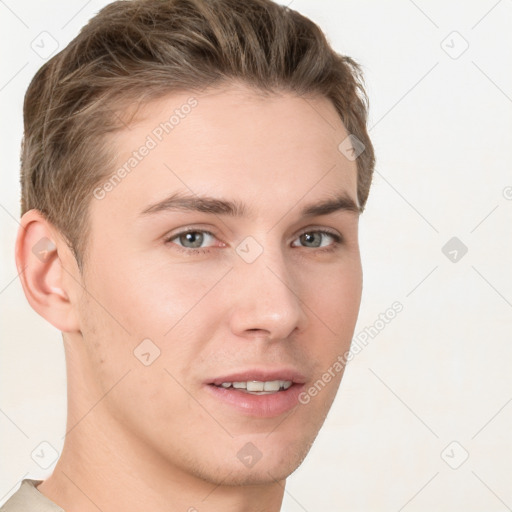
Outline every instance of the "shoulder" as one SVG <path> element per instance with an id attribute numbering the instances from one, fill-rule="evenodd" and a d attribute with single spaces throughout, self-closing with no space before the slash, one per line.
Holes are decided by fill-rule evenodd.
<path id="1" fill-rule="evenodd" d="M 19 488 L 4 504 L 0 509 L 0 512 L 64 512 L 63 509 L 50 500 L 39 491 L 38 491 L 36 487 L 42 480 L 23 479 Z"/>

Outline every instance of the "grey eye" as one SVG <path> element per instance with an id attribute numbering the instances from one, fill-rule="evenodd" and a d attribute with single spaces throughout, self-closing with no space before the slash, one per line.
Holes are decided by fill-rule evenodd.
<path id="1" fill-rule="evenodd" d="M 189 232 L 179 235 L 178 239 L 180 243 L 183 247 L 192 248 L 199 248 L 203 244 L 204 238 L 204 233 L 197 231 L 192 231 L 194 232 Z"/>
<path id="2" fill-rule="evenodd" d="M 301 243 L 308 247 L 320 247 L 322 240 L 322 236 L 325 234 L 318 232 L 315 232 L 311 233 L 305 233 L 300 236 Z"/>

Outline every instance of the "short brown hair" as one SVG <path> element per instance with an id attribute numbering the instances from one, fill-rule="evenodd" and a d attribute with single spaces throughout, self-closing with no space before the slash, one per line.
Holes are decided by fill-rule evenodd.
<path id="1" fill-rule="evenodd" d="M 24 103 L 24 133 L 21 162 L 21 212 L 36 208 L 64 235 L 81 269 L 88 233 L 87 214 L 93 188 L 111 173 L 114 156 L 105 143 L 105 135 L 123 127 L 121 116 L 128 103 L 149 101 L 173 92 L 198 90 L 237 80 L 263 91 L 290 91 L 299 95 L 318 94 L 331 100 L 349 133 L 356 136 L 366 147 L 357 159 L 359 204 L 362 212 L 368 196 L 374 167 L 374 151 L 366 129 L 367 101 L 360 68 L 352 59 L 333 52 L 320 28 L 310 20 L 295 11 L 267 0 L 120 0 L 107 5 L 83 27 L 79 34 L 69 45 L 40 68 L 28 88 Z"/>

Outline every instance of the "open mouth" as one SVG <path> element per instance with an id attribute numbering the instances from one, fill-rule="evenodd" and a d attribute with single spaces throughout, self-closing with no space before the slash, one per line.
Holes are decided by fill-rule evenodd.
<path id="1" fill-rule="evenodd" d="M 250 381 L 224 382 L 218 385 L 212 383 L 213 386 L 227 389 L 231 389 L 245 393 L 257 395 L 273 394 L 285 391 L 293 385 L 293 382 L 288 380 L 259 381 L 253 380 Z"/>
<path id="2" fill-rule="evenodd" d="M 266 369 L 260 367 L 233 372 L 207 379 L 204 383 L 208 393 L 217 403 L 222 404 L 245 415 L 263 418 L 269 418 L 276 417 L 290 410 L 299 404 L 298 398 L 307 381 L 306 377 L 293 368 L 280 368 Z"/>

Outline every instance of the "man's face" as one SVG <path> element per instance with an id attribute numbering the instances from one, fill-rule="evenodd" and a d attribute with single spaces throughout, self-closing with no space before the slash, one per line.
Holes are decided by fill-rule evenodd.
<path id="1" fill-rule="evenodd" d="M 290 94 L 264 97 L 240 86 L 197 95 L 175 94 L 149 104 L 135 124 L 111 137 L 117 156 L 115 170 L 123 166 L 137 150 L 140 159 L 120 181 L 97 192 L 90 205 L 91 234 L 82 282 L 88 293 L 77 294 L 81 339 L 68 344 L 67 350 L 79 354 L 80 373 L 92 403 L 83 405 L 85 411 L 102 397 L 101 404 L 91 410 L 76 428 L 103 424 L 114 445 L 130 443 L 165 464 L 215 483 L 253 483 L 284 479 L 301 463 L 317 434 L 334 399 L 343 372 L 332 368 L 338 357 L 349 349 L 361 300 L 362 276 L 358 243 L 358 213 L 345 208 L 304 213 L 304 209 L 341 198 L 357 200 L 357 163 L 346 158 L 337 147 L 348 135 L 333 106 L 325 98 L 306 99 Z M 197 210 L 184 208 L 205 197 L 236 204 L 242 211 L 230 212 L 218 203 Z M 160 125 L 178 109 L 180 114 L 167 134 Z M 317 383 L 330 368 L 332 378 Z M 143 144 L 150 148 L 144 158 L 139 150 Z M 316 397 L 307 392 L 317 382 Z M 183 199 L 178 203 L 164 202 L 171 197 Z"/>

